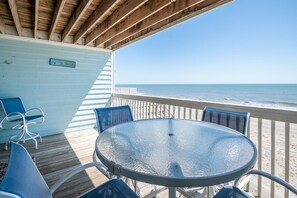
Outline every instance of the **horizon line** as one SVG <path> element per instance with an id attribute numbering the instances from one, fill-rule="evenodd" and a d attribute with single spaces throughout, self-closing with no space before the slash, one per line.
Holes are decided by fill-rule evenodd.
<path id="1" fill-rule="evenodd" d="M 297 85 L 297 83 L 115 83 L 115 85 Z"/>

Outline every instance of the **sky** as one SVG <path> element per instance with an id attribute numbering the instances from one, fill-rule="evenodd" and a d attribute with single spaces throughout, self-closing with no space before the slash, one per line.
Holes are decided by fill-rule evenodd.
<path id="1" fill-rule="evenodd" d="M 141 40 L 119 49 L 115 53 L 116 66 L 115 79 L 116 84 L 258 84 L 297 83 L 297 0 L 235 0 L 230 3 L 188 20 Z"/>

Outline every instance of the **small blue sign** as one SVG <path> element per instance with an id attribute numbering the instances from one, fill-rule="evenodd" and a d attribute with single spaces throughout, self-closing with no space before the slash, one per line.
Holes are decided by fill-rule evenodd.
<path id="1" fill-rule="evenodd" d="M 55 66 L 67 67 L 74 68 L 76 67 L 76 62 L 74 61 L 64 60 L 52 58 L 49 59 L 49 64 Z"/>

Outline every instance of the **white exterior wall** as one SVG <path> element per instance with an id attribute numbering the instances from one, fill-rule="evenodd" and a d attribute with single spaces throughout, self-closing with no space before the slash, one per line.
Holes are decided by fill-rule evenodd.
<path id="1" fill-rule="evenodd" d="M 106 106 L 110 105 L 110 100 L 112 85 L 112 78 L 111 51 L 81 47 L 59 43 L 55 44 L 47 42 L 40 42 L 29 39 L 17 39 L 10 37 L 0 35 L 0 98 L 17 97 L 21 97 L 26 109 L 37 107 L 42 108 L 45 113 L 45 123 L 41 125 L 30 126 L 30 131 L 37 131 L 43 136 L 89 128 L 93 128 L 96 122 L 93 110 L 94 108 Z M 76 68 L 69 68 L 49 65 L 49 58 L 54 58 L 73 61 L 76 61 Z M 4 142 L 17 131 L 5 130 L 0 130 L 0 142 Z M 0 119 L 4 117 L 2 108 L 0 106 Z"/>

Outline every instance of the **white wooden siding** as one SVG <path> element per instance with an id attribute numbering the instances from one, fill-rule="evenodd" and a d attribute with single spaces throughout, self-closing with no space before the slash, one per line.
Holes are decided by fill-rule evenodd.
<path id="1" fill-rule="evenodd" d="M 0 98 L 16 97 L 20 97 L 23 101 L 26 108 L 39 107 L 44 110 L 46 117 L 45 123 L 38 126 L 30 126 L 31 131 L 37 131 L 43 136 L 94 127 L 95 121 L 95 116 L 92 108 L 105 106 L 110 104 L 111 88 L 111 73 L 112 69 L 111 60 L 111 51 L 103 50 L 96 50 L 92 49 L 59 44 L 55 45 L 44 42 L 39 42 L 27 40 L 12 39 L 1 36 L 0 39 Z M 55 58 L 74 61 L 76 62 L 76 68 L 70 68 L 54 66 L 49 65 L 49 58 Z M 0 143 L 5 141 L 17 131 L 2 130 L 0 134 Z M 3 110 L 0 106 L 0 119 L 3 119 Z"/>

